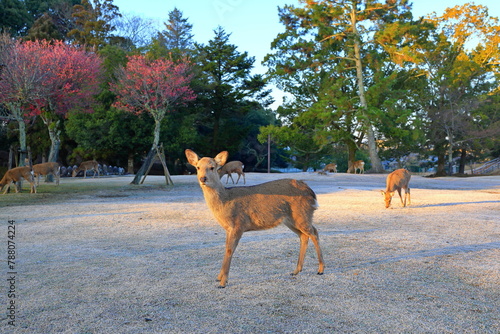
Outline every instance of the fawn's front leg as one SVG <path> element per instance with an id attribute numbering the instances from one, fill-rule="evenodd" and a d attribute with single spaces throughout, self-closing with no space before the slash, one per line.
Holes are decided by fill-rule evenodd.
<path id="1" fill-rule="evenodd" d="M 218 276 L 217 280 L 220 281 L 219 288 L 223 288 L 226 286 L 228 277 L 229 270 L 233 254 L 243 233 L 239 230 L 233 229 L 226 232 L 226 246 L 225 253 L 220 272 Z"/>

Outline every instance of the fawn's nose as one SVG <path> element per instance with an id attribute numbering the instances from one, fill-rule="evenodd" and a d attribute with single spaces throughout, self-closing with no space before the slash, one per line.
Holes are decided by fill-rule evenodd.
<path id="1" fill-rule="evenodd" d="M 201 183 L 205 183 L 207 181 L 207 177 L 200 177 L 200 179 L 199 179 Z"/>

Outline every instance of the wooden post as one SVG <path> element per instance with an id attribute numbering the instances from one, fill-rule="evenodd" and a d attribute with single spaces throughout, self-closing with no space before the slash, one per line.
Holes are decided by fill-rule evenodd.
<path id="1" fill-rule="evenodd" d="M 173 182 L 170 176 L 167 165 L 166 166 L 166 161 L 164 153 L 163 145 L 161 143 L 160 147 L 156 146 L 157 147 L 152 147 L 147 156 L 145 161 L 135 176 L 131 184 L 143 184 L 153 165 L 156 159 L 154 158 L 158 157 L 163 166 L 167 186 L 168 185 L 173 185 Z"/>
<path id="2" fill-rule="evenodd" d="M 166 182 L 167 185 L 171 184 L 172 186 L 173 184 L 173 182 L 170 175 L 166 162 L 163 145 L 162 143 L 159 148 L 157 147 L 156 149 L 157 155 L 161 162 L 163 166 Z"/>
<path id="3" fill-rule="evenodd" d="M 143 166 L 147 166 L 147 167 L 146 171 L 142 173 L 144 175 L 139 175 L 139 180 L 142 176 L 142 180 L 138 183 L 140 184 L 143 184 L 152 167 L 152 166 L 154 163 L 156 155 L 156 150 L 152 148 L 148 154 Z M 143 169 L 141 166 L 141 170 Z"/>
<path id="4" fill-rule="evenodd" d="M 149 172 L 151 160 L 153 159 L 154 149 L 152 148 L 148 153 L 146 159 L 136 174 L 131 184 L 140 184 L 140 180 L 143 175 L 148 172 Z"/>

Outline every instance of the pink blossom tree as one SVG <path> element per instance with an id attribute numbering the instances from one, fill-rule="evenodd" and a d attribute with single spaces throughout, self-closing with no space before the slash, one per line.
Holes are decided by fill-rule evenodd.
<path id="1" fill-rule="evenodd" d="M 41 94 L 40 89 L 43 81 L 48 76 L 39 65 L 40 61 L 40 54 L 37 47 L 32 43 L 22 43 L 19 41 L 14 41 L 6 35 L 2 35 L 0 42 L 0 60 L 2 64 L 2 68 L 0 72 L 0 102 L 8 112 L 3 117 L 11 121 L 17 122 L 18 126 L 19 147 L 21 154 L 19 161 L 20 165 L 24 165 L 26 150 L 27 152 L 26 125 L 31 118 L 26 114 L 26 109 L 34 99 Z"/>
<path id="2" fill-rule="evenodd" d="M 44 41 L 32 42 L 38 44 L 40 56 L 40 66 L 47 75 L 42 82 L 40 89 L 41 93 L 31 103 L 30 115 L 40 116 L 48 128 L 51 145 L 49 161 L 56 161 L 60 144 L 60 127 L 61 117 L 65 117 L 70 111 L 93 112 L 92 105 L 95 101 L 94 97 L 99 91 L 101 68 L 101 59 L 94 53 L 88 52 L 83 49 L 60 42 L 50 43 Z"/>
<path id="3" fill-rule="evenodd" d="M 167 59 L 148 60 L 143 55 L 129 56 L 127 65 L 119 70 L 117 74 L 117 82 L 111 85 L 111 90 L 117 94 L 117 98 L 116 107 L 127 110 L 136 114 L 144 112 L 150 113 L 155 122 L 153 138 L 153 148 L 157 148 L 159 143 L 160 133 L 160 125 L 167 112 L 171 111 L 175 106 L 197 98 L 189 86 L 192 76 L 190 72 L 191 67 L 189 62 L 185 60 L 177 62 Z"/>
<path id="4" fill-rule="evenodd" d="M 20 147 L 22 152 L 26 150 L 26 134 L 25 123 L 35 116 L 40 116 L 47 126 L 51 142 L 49 161 L 56 161 L 60 143 L 59 135 L 60 131 L 60 117 L 65 117 L 70 110 L 78 110 L 91 111 L 90 104 L 98 90 L 100 67 L 101 62 L 98 56 L 78 48 L 67 45 L 61 42 L 33 41 L 19 42 L 9 42 L 2 40 L 4 46 L 2 50 L 3 70 L 0 75 L 0 102 L 7 107 L 11 118 L 19 123 L 19 137 Z"/>
<path id="5" fill-rule="evenodd" d="M 159 156 L 163 164 L 167 185 L 172 183 L 162 152 L 159 146 L 161 123 L 167 112 L 172 111 L 174 107 L 196 98 L 195 94 L 189 86 L 192 76 L 190 72 L 191 67 L 189 62 L 185 59 L 175 62 L 169 59 L 148 60 L 143 55 L 129 56 L 127 65 L 117 71 L 117 82 L 111 85 L 111 90 L 117 94 L 116 107 L 135 113 L 149 112 L 155 121 L 152 147 L 145 161 L 132 182 L 134 184 L 138 184 L 141 177 L 146 174 L 152 163 L 155 153 Z"/>

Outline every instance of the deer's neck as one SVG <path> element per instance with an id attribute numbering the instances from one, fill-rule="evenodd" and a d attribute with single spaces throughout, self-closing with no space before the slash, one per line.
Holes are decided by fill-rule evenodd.
<path id="1" fill-rule="evenodd" d="M 205 200 L 210 209 L 213 211 L 220 207 L 226 202 L 227 196 L 227 189 L 221 184 L 220 184 L 213 187 L 203 186 L 202 188 Z"/>

